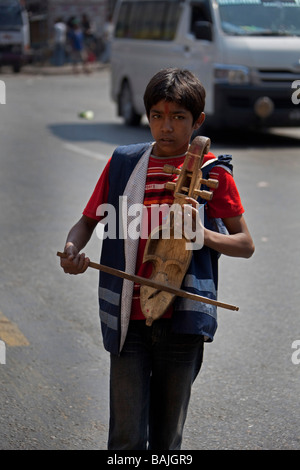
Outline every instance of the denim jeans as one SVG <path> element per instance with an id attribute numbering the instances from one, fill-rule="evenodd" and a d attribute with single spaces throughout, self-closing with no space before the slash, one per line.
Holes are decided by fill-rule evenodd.
<path id="1" fill-rule="evenodd" d="M 119 356 L 111 355 L 110 386 L 110 424 L 108 444 L 108 450 L 180 450 L 181 446 L 183 429 L 186 418 L 192 385 L 201 367 L 203 356 L 203 337 L 198 335 L 176 334 L 171 331 L 171 320 L 160 319 L 155 321 L 149 328 L 142 320 L 131 321 L 123 350 Z"/>
<path id="2" fill-rule="evenodd" d="M 65 62 L 65 45 L 63 44 L 56 44 L 54 49 L 53 62 L 55 66 L 63 66 Z"/>

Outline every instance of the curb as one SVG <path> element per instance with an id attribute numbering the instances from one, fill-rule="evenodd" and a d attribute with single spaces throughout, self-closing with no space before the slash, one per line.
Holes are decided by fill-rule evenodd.
<path id="1" fill-rule="evenodd" d="M 24 65 L 21 70 L 21 74 L 38 75 L 56 76 L 65 75 L 81 75 L 79 74 L 89 75 L 88 73 L 84 73 L 81 69 L 77 74 L 74 74 L 72 64 L 62 66 L 40 65 L 35 65 L 31 64 L 29 65 Z M 90 64 L 91 73 L 107 70 L 110 66 L 110 64 L 105 64 L 97 63 L 95 64 Z"/>

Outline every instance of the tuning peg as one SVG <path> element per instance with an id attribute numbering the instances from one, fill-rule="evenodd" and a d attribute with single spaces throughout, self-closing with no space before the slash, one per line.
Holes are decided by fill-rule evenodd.
<path id="1" fill-rule="evenodd" d="M 169 174 L 175 174 L 179 175 L 181 171 L 181 170 L 175 167 L 176 166 L 168 165 L 164 165 L 163 170 L 165 172 Z"/>
<path id="2" fill-rule="evenodd" d="M 201 184 L 205 184 L 208 187 L 214 189 L 218 188 L 219 182 L 218 180 L 214 179 L 202 179 L 201 177 L 200 182 Z"/>
<path id="3" fill-rule="evenodd" d="M 195 194 L 199 196 L 203 199 L 210 201 L 212 199 L 213 195 L 214 194 L 210 191 L 203 190 L 199 190 L 195 189 L 194 192 Z"/>
<path id="4" fill-rule="evenodd" d="M 171 182 L 167 182 L 165 185 L 165 188 L 169 190 L 174 191 L 176 186 L 176 183 Z"/>

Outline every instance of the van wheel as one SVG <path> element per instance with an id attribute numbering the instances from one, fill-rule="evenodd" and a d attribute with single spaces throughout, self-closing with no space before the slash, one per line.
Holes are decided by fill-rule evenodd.
<path id="1" fill-rule="evenodd" d="M 21 64 L 14 64 L 13 67 L 13 72 L 16 73 L 20 73 L 21 69 Z"/>
<path id="2" fill-rule="evenodd" d="M 119 108 L 120 114 L 124 119 L 126 125 L 133 126 L 139 126 L 141 119 L 141 115 L 137 114 L 135 111 L 132 100 L 132 95 L 130 87 L 128 82 L 124 82 L 121 91 L 119 99 Z"/>

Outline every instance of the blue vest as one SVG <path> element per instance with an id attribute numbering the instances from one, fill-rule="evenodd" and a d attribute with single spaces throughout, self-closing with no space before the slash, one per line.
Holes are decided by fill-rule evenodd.
<path id="1" fill-rule="evenodd" d="M 104 348 L 114 354 L 119 354 L 123 343 L 127 327 L 121 320 L 122 315 L 121 306 L 123 279 L 100 271 L 99 282 L 99 308 Z M 174 303 L 174 312 L 171 320 L 174 331 L 180 333 L 197 334 L 205 336 L 207 341 L 212 341 L 217 327 L 217 310 L 215 306 L 177 297 Z M 118 147 L 115 151 L 111 160 L 109 172 L 109 186 L 108 203 L 114 206 L 116 213 L 116 235 L 120 229 L 119 196 L 122 196 L 129 179 L 137 164 L 147 151 L 150 155 L 151 143 Z M 201 250 L 194 250 L 190 265 L 183 282 L 182 288 L 187 291 L 216 300 L 217 296 L 218 276 L 218 253 L 203 245 Z M 101 263 L 125 271 L 124 239 L 117 236 L 116 238 L 104 238 L 101 257 Z M 203 168 L 203 178 L 207 178 L 211 169 L 217 165 L 225 166 L 228 171 L 232 172 L 231 155 L 221 155 L 214 161 Z M 215 229 L 215 220 L 209 221 L 205 213 L 205 226 L 211 229 Z"/>

